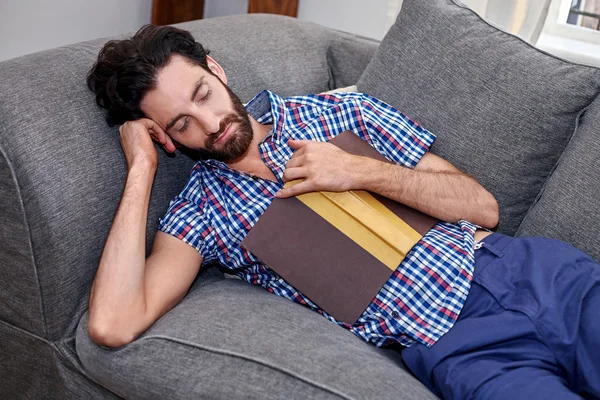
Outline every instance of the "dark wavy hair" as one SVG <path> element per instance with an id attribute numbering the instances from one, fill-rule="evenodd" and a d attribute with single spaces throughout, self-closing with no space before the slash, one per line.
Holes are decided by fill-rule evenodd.
<path id="1" fill-rule="evenodd" d="M 146 117 L 140 108 L 140 104 L 144 96 L 155 87 L 157 74 L 169 61 L 172 54 L 178 54 L 209 71 L 206 57 L 210 52 L 194 39 L 190 32 L 170 26 L 155 26 L 150 24 L 143 26 L 132 38 L 121 40 L 111 40 L 105 44 L 99 54 L 96 62 L 87 75 L 87 84 L 89 88 L 95 95 L 97 104 L 107 110 L 106 120 L 109 126 L 120 125 L 128 121 Z"/>

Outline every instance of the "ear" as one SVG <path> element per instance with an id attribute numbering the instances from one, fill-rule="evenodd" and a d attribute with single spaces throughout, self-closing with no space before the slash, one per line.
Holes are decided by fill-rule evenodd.
<path id="1" fill-rule="evenodd" d="M 225 84 L 227 84 L 227 78 L 224 70 L 212 57 L 207 55 L 207 63 L 210 70 Z"/>

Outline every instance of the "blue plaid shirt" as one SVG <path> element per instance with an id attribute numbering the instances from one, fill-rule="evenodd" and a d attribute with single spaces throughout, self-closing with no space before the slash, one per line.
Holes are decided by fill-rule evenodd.
<path id="1" fill-rule="evenodd" d="M 271 292 L 307 306 L 379 347 L 397 342 L 407 347 L 417 342 L 431 346 L 454 324 L 467 297 L 474 267 L 474 233 L 477 226 L 462 220 L 456 224 L 439 222 L 416 244 L 354 325 L 339 322 L 326 313 L 240 245 L 244 238 L 283 186 L 282 176 L 287 162 L 294 152 L 287 144 L 289 138 L 327 141 L 347 129 L 355 132 L 391 161 L 412 169 L 434 141 L 435 136 L 390 106 L 368 95 L 356 93 L 326 94 L 283 98 L 264 90 L 246 105 L 249 114 L 261 124 L 274 124 L 271 132 L 259 145 L 261 157 L 277 178 L 278 182 L 262 179 L 229 168 L 225 163 L 213 160 L 203 160 L 196 163 L 182 192 L 172 200 L 164 217 L 160 220 L 159 229 L 184 241 L 196 249 L 203 256 L 203 265 L 217 262 L 247 282 L 261 286 Z"/>

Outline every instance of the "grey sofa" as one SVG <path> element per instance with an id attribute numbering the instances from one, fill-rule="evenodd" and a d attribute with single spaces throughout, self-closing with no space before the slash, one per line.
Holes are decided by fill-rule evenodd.
<path id="1" fill-rule="evenodd" d="M 90 286 L 123 188 L 126 167 L 116 128 L 108 128 L 85 85 L 85 76 L 105 40 L 100 39 L 0 62 L 0 398 L 274 398 L 378 398 L 419 399 L 436 398 L 404 369 L 398 349 L 377 349 L 305 308 L 235 279 L 227 279 L 217 266 L 201 271 L 185 299 L 135 341 L 115 350 L 95 345 L 88 336 L 86 311 Z M 259 15 L 229 17 L 183 23 L 225 68 L 232 88 L 245 102 L 265 87 L 283 96 L 320 92 L 358 82 L 358 89 L 386 100 L 439 136 L 432 149 L 481 181 L 498 199 L 502 210 L 499 231 L 510 234 L 547 236 L 566 240 L 600 258 L 599 202 L 600 182 L 595 168 L 600 160 L 600 71 L 554 58 L 485 23 L 471 11 L 450 0 L 405 0 L 401 15 L 382 43 L 284 17 Z M 147 230 L 147 250 L 151 247 L 158 220 L 171 198 L 182 189 L 194 162 L 182 155 L 170 156 L 159 150 L 159 166 L 151 198 Z"/>

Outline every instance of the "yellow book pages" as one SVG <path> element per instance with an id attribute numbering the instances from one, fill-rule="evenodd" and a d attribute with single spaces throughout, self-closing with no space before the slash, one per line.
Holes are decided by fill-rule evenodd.
<path id="1" fill-rule="evenodd" d="M 410 250 L 420 239 L 421 235 L 367 192 L 363 191 L 351 191 L 347 192 L 314 192 L 297 196 L 297 198 L 319 215 L 391 269 L 395 270 Z M 285 187 L 290 187 L 302 181 L 297 180 L 286 183 Z"/>
<path id="2" fill-rule="evenodd" d="M 358 197 L 383 216 L 399 230 L 409 238 L 411 244 L 411 248 L 422 238 L 421 234 L 415 230 L 408 224 L 404 220 L 400 218 L 386 207 L 368 192 L 366 191 L 351 191 L 354 195 Z"/>
<path id="3" fill-rule="evenodd" d="M 343 209 L 353 218 L 355 219 L 405 256 L 410 250 L 421 238 L 420 234 L 402 220 L 367 192 L 361 191 L 349 191 L 347 192 L 319 192 L 323 195 Z"/>

